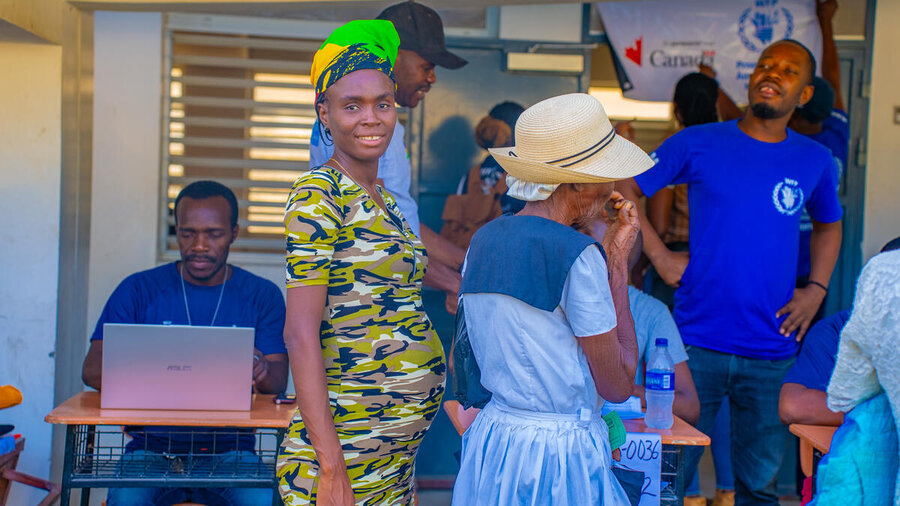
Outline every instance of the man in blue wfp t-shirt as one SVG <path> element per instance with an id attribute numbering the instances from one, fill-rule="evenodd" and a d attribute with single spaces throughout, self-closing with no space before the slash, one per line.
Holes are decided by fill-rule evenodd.
<path id="1" fill-rule="evenodd" d="M 666 282 L 677 287 L 674 316 L 688 350 L 689 364 L 701 404 L 699 430 L 708 433 L 724 396 L 729 396 L 732 418 L 732 450 L 737 504 L 778 504 L 775 479 L 783 456 L 787 431 L 778 418 L 778 397 L 782 379 L 792 364 L 798 345 L 825 295 L 840 247 L 842 211 L 837 198 L 834 162 L 827 148 L 786 128 L 794 109 L 810 100 L 816 64 L 814 56 L 799 42 L 784 39 L 769 46 L 762 53 L 748 83 L 749 108 L 742 119 L 687 128 L 667 139 L 652 156 L 659 161 L 654 168 L 620 186 L 627 199 L 634 200 L 671 184 L 687 183 L 690 210 L 689 255 L 668 250 L 641 213 L 645 252 Z M 813 220 L 810 285 L 796 289 L 799 219 L 804 206 Z M 695 469 L 702 451 L 688 452 L 687 469 Z"/>
<path id="2" fill-rule="evenodd" d="M 288 358 L 283 336 L 285 305 L 282 293 L 275 284 L 227 262 L 229 250 L 238 233 L 238 204 L 233 191 L 214 181 L 197 181 L 185 187 L 175 199 L 175 229 L 182 260 L 133 274 L 122 281 L 109 298 L 98 320 L 83 367 L 83 379 L 86 385 L 102 390 L 103 324 L 110 323 L 251 327 L 255 329 L 253 383 L 260 393 L 281 393 L 285 390 L 288 374 Z M 132 440 L 128 442 L 121 463 L 124 472 L 142 473 L 148 465 L 166 470 L 192 466 L 199 473 L 241 465 L 252 468 L 259 460 L 254 453 L 255 439 L 252 429 L 195 429 L 183 427 L 125 427 Z M 208 504 L 227 504 L 236 506 L 271 505 L 273 492 L 270 488 L 109 488 L 107 506 L 147 504 L 171 504 L 190 501 Z"/>

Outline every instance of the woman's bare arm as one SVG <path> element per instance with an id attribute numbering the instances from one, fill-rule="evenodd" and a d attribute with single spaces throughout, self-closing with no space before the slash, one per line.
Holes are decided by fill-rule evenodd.
<path id="1" fill-rule="evenodd" d="M 598 394 L 606 400 L 613 402 L 624 402 L 632 393 L 638 358 L 637 343 L 627 293 L 627 256 L 608 252 L 611 291 L 617 319 L 617 326 L 608 332 L 592 336 L 578 338 L 579 343 L 585 353 Z"/>
<path id="2" fill-rule="evenodd" d="M 320 327 L 327 297 L 327 286 L 303 286 L 287 289 L 287 309 L 284 335 L 300 413 L 320 467 L 319 486 L 319 496 L 324 504 L 353 504 L 353 494 L 347 474 L 342 448 L 335 427 L 329 399 L 320 335 Z M 328 497 L 332 502 L 327 502 Z"/>
<path id="3" fill-rule="evenodd" d="M 577 338 L 586 356 L 597 391 L 604 399 L 614 402 L 622 402 L 630 396 L 633 388 L 638 359 L 637 344 L 627 291 L 628 281 L 628 257 L 640 230 L 640 224 L 634 202 L 626 200 L 620 193 L 614 192 L 610 200 L 618 215 L 610 224 L 601 242 L 607 254 L 607 267 L 611 292 L 616 315 L 617 326 L 604 334 Z"/>

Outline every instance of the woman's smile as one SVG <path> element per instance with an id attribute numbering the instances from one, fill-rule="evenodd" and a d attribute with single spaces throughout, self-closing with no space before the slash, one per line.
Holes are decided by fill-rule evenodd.
<path id="1" fill-rule="evenodd" d="M 382 141 L 385 137 L 384 135 L 357 135 L 356 138 L 362 143 L 366 145 L 374 147 L 380 145 Z"/>

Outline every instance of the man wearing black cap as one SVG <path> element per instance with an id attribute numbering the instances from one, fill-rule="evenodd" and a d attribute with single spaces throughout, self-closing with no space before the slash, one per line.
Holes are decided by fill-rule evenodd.
<path id="1" fill-rule="evenodd" d="M 387 8 L 376 17 L 393 23 L 400 37 L 400 49 L 394 66 L 397 88 L 395 99 L 402 107 L 415 108 L 436 81 L 434 69 L 436 65 L 455 70 L 465 65 L 467 61 L 449 52 L 446 47 L 442 22 L 438 14 L 427 6 L 411 2 L 403 2 Z M 397 122 L 390 145 L 379 162 L 378 177 L 394 197 L 405 219 L 416 234 L 422 239 L 429 255 L 429 267 L 424 281 L 426 285 L 443 290 L 452 296 L 447 298 L 449 311 L 453 312 L 460 281 L 459 270 L 464 259 L 465 252 L 419 222 L 417 204 L 410 194 L 411 168 L 405 145 L 405 129 L 401 123 Z M 322 132 L 317 123 L 312 130 L 310 142 L 310 169 L 322 165 L 330 158 L 333 152 L 333 145 L 326 134 L 323 142 Z"/>
<path id="2" fill-rule="evenodd" d="M 394 70 L 397 81 L 396 102 L 405 107 L 415 108 L 436 80 L 434 70 L 435 65 L 450 69 L 458 69 L 468 62 L 446 50 L 442 21 L 435 11 L 423 5 L 411 2 L 404 2 L 387 8 L 378 15 L 377 19 L 389 20 L 393 23 L 400 37 L 400 48 Z"/>

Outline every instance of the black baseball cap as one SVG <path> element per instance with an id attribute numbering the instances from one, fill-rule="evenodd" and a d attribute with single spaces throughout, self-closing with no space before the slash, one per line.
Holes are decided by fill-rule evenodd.
<path id="1" fill-rule="evenodd" d="M 457 69 L 467 64 L 466 60 L 448 51 L 446 47 L 442 21 L 437 13 L 429 7 L 409 1 L 401 3 L 388 7 L 378 15 L 377 19 L 388 20 L 393 23 L 400 37 L 400 49 L 413 51 L 433 64 L 450 69 Z"/>
<path id="2" fill-rule="evenodd" d="M 835 98 L 835 94 L 830 84 L 821 77 L 815 76 L 810 84 L 814 87 L 814 93 L 810 100 L 804 105 L 798 108 L 798 111 L 802 117 L 811 123 L 821 123 L 830 116 L 833 108 Z"/>

